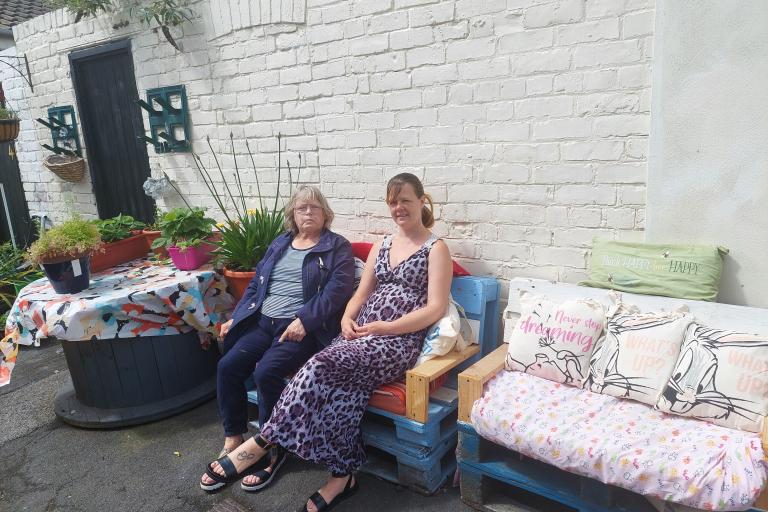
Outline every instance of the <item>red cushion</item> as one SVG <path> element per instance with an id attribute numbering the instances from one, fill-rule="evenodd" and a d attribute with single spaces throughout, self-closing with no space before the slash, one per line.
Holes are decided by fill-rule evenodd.
<path id="1" fill-rule="evenodd" d="M 367 261 L 368 256 L 373 244 L 366 242 L 354 242 L 351 243 L 354 256 L 364 261 Z M 462 276 L 472 275 L 454 260 L 452 260 L 453 270 L 453 277 Z"/>
<path id="2" fill-rule="evenodd" d="M 356 257 L 364 261 L 366 261 L 373 244 L 366 242 L 353 242 L 351 244 L 354 257 Z"/>

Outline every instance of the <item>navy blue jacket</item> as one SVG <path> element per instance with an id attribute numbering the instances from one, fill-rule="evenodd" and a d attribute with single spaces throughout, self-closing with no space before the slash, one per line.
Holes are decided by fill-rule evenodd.
<path id="1" fill-rule="evenodd" d="M 306 252 L 303 263 L 302 276 L 304 306 L 295 314 L 301 321 L 307 333 L 313 335 L 321 347 L 327 346 L 340 333 L 340 321 L 345 307 L 353 292 L 354 266 L 351 244 L 343 237 L 328 230 L 324 230 L 317 244 Z M 274 266 L 290 245 L 294 237 L 292 233 L 284 233 L 273 241 L 255 268 L 255 275 L 235 309 L 232 317 L 233 323 L 224 340 L 224 352 L 230 349 L 241 334 L 242 329 L 247 323 L 243 321 L 259 311 L 267 293 L 271 273 Z"/>

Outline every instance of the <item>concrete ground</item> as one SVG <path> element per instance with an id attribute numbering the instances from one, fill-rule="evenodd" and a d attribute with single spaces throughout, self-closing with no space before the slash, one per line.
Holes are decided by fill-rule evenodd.
<path id="1" fill-rule="evenodd" d="M 216 455 L 221 447 L 221 433 L 214 400 L 175 417 L 140 426 L 109 430 L 84 430 L 65 424 L 54 416 L 53 399 L 69 378 L 60 344 L 48 342 L 39 348 L 22 347 L 10 384 L 0 390 L 0 512 L 85 511 L 167 511 L 190 512 L 291 511 L 300 507 L 325 480 L 326 474 L 320 467 L 292 457 L 283 467 L 274 484 L 260 494 L 248 495 L 235 486 L 210 496 L 198 488 L 198 481 L 206 463 Z M 361 492 L 335 509 L 341 511 L 420 511 L 449 512 L 471 510 L 460 502 L 458 489 L 446 487 L 429 498 L 364 473 L 360 478 Z"/>

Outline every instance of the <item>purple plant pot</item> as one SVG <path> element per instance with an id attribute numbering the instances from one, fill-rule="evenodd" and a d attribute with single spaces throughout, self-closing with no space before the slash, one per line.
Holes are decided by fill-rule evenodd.
<path id="1" fill-rule="evenodd" d="M 168 247 L 168 253 L 174 265 L 180 270 L 194 270 L 211 260 L 212 256 L 211 252 L 216 248 L 213 245 L 204 243 L 197 247 L 179 248 L 174 246 Z"/>

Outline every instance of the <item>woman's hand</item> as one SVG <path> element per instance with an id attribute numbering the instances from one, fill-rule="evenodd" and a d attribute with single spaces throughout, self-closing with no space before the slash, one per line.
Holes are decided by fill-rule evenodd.
<path id="1" fill-rule="evenodd" d="M 391 335 L 396 334 L 392 328 L 392 322 L 382 321 L 375 321 L 364 325 L 358 328 L 357 331 L 358 336 L 363 336 L 376 335 L 380 336 L 385 335 Z"/>
<path id="2" fill-rule="evenodd" d="M 219 334 L 221 339 L 225 339 L 224 338 L 229 331 L 233 323 L 233 319 L 230 319 L 230 320 L 222 324 L 220 328 L 220 332 Z"/>
<path id="3" fill-rule="evenodd" d="M 281 336 L 279 341 L 294 341 L 298 342 L 302 340 L 307 334 L 305 329 L 300 319 L 296 318 L 289 324 Z"/>
<path id="4" fill-rule="evenodd" d="M 351 340 L 356 339 L 359 337 L 358 331 L 360 328 L 355 321 L 351 318 L 344 316 L 341 321 L 341 332 L 343 337 L 347 340 Z"/>

